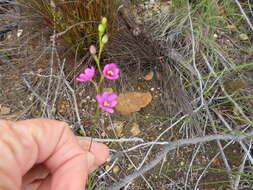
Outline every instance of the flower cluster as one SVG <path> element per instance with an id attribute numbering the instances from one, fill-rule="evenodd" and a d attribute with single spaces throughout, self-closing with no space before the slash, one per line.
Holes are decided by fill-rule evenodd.
<path id="1" fill-rule="evenodd" d="M 97 94 L 96 98 L 98 102 L 100 108 L 105 111 L 109 113 L 113 113 L 114 112 L 113 108 L 116 106 L 117 102 L 117 94 L 113 93 L 104 92 L 100 94 Z M 110 80 L 115 80 L 119 78 L 120 69 L 119 69 L 115 63 L 112 63 L 105 65 L 103 71 L 103 77 Z M 76 79 L 77 81 L 82 82 L 92 81 L 92 80 L 95 75 L 95 69 L 93 66 L 85 69 L 84 72 L 79 75 Z"/>
<path id="2" fill-rule="evenodd" d="M 96 95 L 96 98 L 99 104 L 99 107 L 105 111 L 111 113 L 115 112 L 114 111 L 113 108 L 116 106 L 117 102 L 117 94 L 113 93 L 104 92 L 101 94 Z"/>
<path id="3" fill-rule="evenodd" d="M 108 79 L 111 80 L 115 80 L 119 78 L 119 75 L 120 71 L 116 64 L 115 63 L 111 63 L 106 65 L 105 66 L 103 70 L 103 76 Z M 92 67 L 89 68 L 89 67 L 84 70 L 84 72 L 79 75 L 76 79 L 77 81 L 82 82 L 91 81 L 93 78 L 95 74 L 95 69 L 92 65 Z"/>
<path id="4" fill-rule="evenodd" d="M 107 20 L 106 18 L 102 18 L 101 23 L 98 28 L 99 36 L 99 50 L 97 54 L 97 48 L 93 45 L 90 46 L 89 50 L 97 65 L 98 70 L 100 74 L 100 79 L 99 83 L 96 83 L 96 82 L 92 80 L 95 75 L 96 72 L 95 67 L 92 66 L 85 69 L 76 79 L 76 80 L 80 82 L 84 82 L 91 81 L 95 86 L 97 94 L 96 97 L 99 107 L 103 110 L 109 113 L 113 113 L 114 111 L 114 107 L 116 106 L 117 102 L 117 94 L 113 93 L 104 92 L 100 93 L 100 89 L 103 81 L 104 81 L 104 78 L 111 80 L 115 80 L 119 78 L 120 70 L 115 63 L 110 63 L 105 65 L 102 72 L 100 65 L 100 57 L 105 45 L 108 41 L 108 36 L 105 32 L 107 27 Z"/>

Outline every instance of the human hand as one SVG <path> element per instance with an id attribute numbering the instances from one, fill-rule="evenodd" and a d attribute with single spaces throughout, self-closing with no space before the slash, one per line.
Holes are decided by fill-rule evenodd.
<path id="1" fill-rule="evenodd" d="M 83 190 L 89 173 L 93 171 L 101 164 L 105 162 L 109 155 L 108 148 L 104 145 L 99 143 L 93 142 L 90 151 L 89 150 L 90 141 L 83 138 L 74 136 L 66 123 L 54 120 L 40 119 L 29 120 L 14 122 L 10 121 L 0 120 L 0 189 L 3 190 L 65 190 Z"/>

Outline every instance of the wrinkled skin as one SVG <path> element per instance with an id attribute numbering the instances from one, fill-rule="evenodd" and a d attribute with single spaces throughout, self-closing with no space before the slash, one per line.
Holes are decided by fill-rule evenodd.
<path id="1" fill-rule="evenodd" d="M 101 164 L 105 162 L 109 155 L 108 148 L 104 145 L 99 143 L 93 142 L 90 151 L 89 150 L 90 141 L 83 138 L 74 136 L 66 123 L 54 120 L 40 119 L 29 120 L 14 122 L 10 121 L 0 120 L 0 190 L 47 190 L 83 190 L 89 173 L 93 171 Z"/>

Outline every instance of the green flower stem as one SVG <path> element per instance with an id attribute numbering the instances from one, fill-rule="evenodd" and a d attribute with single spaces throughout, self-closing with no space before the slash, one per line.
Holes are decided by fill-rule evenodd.
<path id="1" fill-rule="evenodd" d="M 100 65 L 100 58 L 95 55 L 93 57 L 96 63 L 101 76 L 102 76 L 102 71 Z"/>
<path id="2" fill-rule="evenodd" d="M 95 81 L 91 80 L 91 81 L 95 87 L 96 93 L 99 94 L 99 85 L 97 85 L 97 83 Z"/>
<path id="3" fill-rule="evenodd" d="M 95 86 L 96 94 L 99 94 L 100 92 L 100 85 L 96 85 L 98 84 L 94 81 L 92 79 L 91 81 L 94 85 Z M 99 116 L 99 106 L 97 103 L 96 110 L 96 115 L 98 119 Z"/>
<path id="4" fill-rule="evenodd" d="M 101 74 L 100 80 L 98 85 L 99 87 L 100 88 L 104 80 L 104 76 L 102 75 Z"/>
<path id="5" fill-rule="evenodd" d="M 99 53 L 98 56 L 99 60 L 100 60 L 102 52 L 104 48 L 104 46 L 105 44 L 101 41 L 99 49 Z"/>

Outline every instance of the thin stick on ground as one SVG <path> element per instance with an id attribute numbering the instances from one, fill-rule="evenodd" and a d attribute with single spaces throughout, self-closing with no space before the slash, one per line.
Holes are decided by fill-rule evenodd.
<path id="1" fill-rule="evenodd" d="M 228 170 L 228 174 L 230 179 L 230 185 L 232 189 L 234 185 L 232 180 L 233 178 L 232 174 L 231 173 L 231 168 L 229 164 L 226 156 L 223 150 L 225 148 L 223 148 L 221 143 L 220 140 L 217 140 L 217 144 L 220 150 L 220 155 L 221 153 L 222 158 L 227 170 Z M 218 134 L 218 132 L 216 128 L 214 127 L 215 125 L 215 123 L 208 107 L 207 108 L 207 113 L 209 116 L 212 126 L 212 128 L 215 134 Z"/>
<path id="2" fill-rule="evenodd" d="M 243 9 L 239 1 L 238 0 L 234 0 L 235 2 L 238 6 L 245 19 L 250 27 L 253 32 L 253 26 L 250 21 L 250 20 Z"/>
<path id="3" fill-rule="evenodd" d="M 190 166 L 192 166 L 195 159 L 198 153 L 200 148 L 201 148 L 201 144 L 199 145 L 198 146 L 193 156 L 192 157 L 191 161 L 189 165 L 190 167 L 188 169 L 185 179 L 185 183 L 184 187 L 186 190 L 187 186 L 187 183 L 189 175 L 192 170 L 192 167 Z"/>
<path id="4" fill-rule="evenodd" d="M 74 89 L 70 86 L 69 82 L 65 79 L 64 78 L 64 82 L 66 86 L 71 92 L 74 104 L 75 111 L 77 119 L 77 122 L 81 130 L 82 130 L 83 134 L 86 134 L 83 126 L 81 123 L 81 117 L 80 119 L 79 109 L 78 109 L 76 97 Z"/>
<path id="5" fill-rule="evenodd" d="M 219 118 L 223 123 L 229 130 L 232 130 L 228 123 L 227 123 L 225 119 L 219 112 L 214 110 L 215 114 L 216 113 Z M 248 151 L 248 150 L 245 145 L 242 141 L 239 141 L 239 145 L 240 144 L 242 148 L 245 152 L 246 154 Z M 247 154 L 249 161 L 250 159 L 251 164 L 253 164 L 253 159 L 250 153 Z"/>
<path id="6" fill-rule="evenodd" d="M 252 139 L 249 144 L 249 146 L 248 150 L 244 155 L 243 161 L 239 168 L 238 173 L 236 176 L 234 185 L 234 189 L 238 189 L 241 177 L 241 173 L 243 173 L 245 166 L 246 161 L 248 156 L 246 155 L 250 154 L 250 152 L 252 145 Z"/>
<path id="7" fill-rule="evenodd" d="M 194 190 L 198 190 L 199 188 L 198 186 L 200 181 L 206 172 L 209 167 L 219 155 L 220 155 L 221 151 L 217 153 L 210 161 L 206 166 L 202 172 L 199 176 L 195 184 Z M 223 148 L 222 146 L 222 151 L 234 142 L 234 140 L 229 141 Z"/>
<path id="8" fill-rule="evenodd" d="M 201 106 L 200 106 L 201 108 L 204 104 L 204 100 L 203 93 L 204 95 L 203 88 L 203 84 L 202 77 L 199 70 L 198 69 L 196 63 L 196 52 L 195 47 L 196 49 L 194 31 L 191 15 L 191 13 L 190 4 L 188 0 L 188 15 L 191 31 L 192 50 L 192 58 L 193 66 L 197 74 L 198 79 L 199 83 L 199 87 L 200 91 L 199 89 L 200 93 L 199 91 L 201 102 Z"/>

